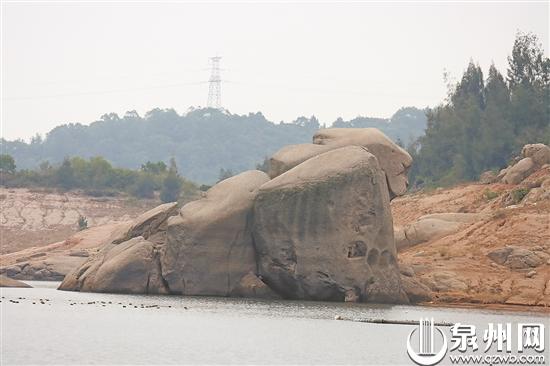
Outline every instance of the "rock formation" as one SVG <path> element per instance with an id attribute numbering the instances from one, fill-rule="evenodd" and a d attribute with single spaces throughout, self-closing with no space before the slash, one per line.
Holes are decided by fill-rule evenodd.
<path id="1" fill-rule="evenodd" d="M 23 282 L 16 280 L 10 278 L 2 275 L 0 275 L 0 287 L 5 287 L 24 288 L 28 288 L 33 287 Z"/>
<path id="2" fill-rule="evenodd" d="M 164 204 L 142 215 L 131 225 L 117 229 L 98 253 L 65 278 L 60 289 L 85 291 L 255 297 L 318 300 L 405 303 L 409 300 L 402 286 L 396 256 L 392 220 L 389 204 L 390 198 L 404 193 L 407 185 L 407 170 L 411 163 L 411 157 L 376 129 L 326 129 L 315 135 L 313 144 L 294 145 L 282 149 L 272 157 L 270 175 L 257 171 L 248 171 L 222 181 L 206 192 L 205 196 L 178 209 L 174 204 Z M 410 279 L 408 288 L 414 299 L 426 298 L 422 291 L 409 284 L 415 281 Z"/>
<path id="3" fill-rule="evenodd" d="M 342 301 L 348 296 L 374 302 L 406 301 L 406 296 L 402 293 L 397 266 L 386 180 L 375 156 L 360 146 L 346 146 L 314 157 L 270 181 L 262 186 L 255 203 L 253 232 L 258 261 L 258 272 L 269 286 L 286 298 Z"/>
<path id="4" fill-rule="evenodd" d="M 313 138 L 313 144 L 302 144 L 286 146 L 274 154 L 270 161 L 270 167 L 269 176 L 273 178 L 315 156 L 331 150 L 346 146 L 363 146 L 377 158 L 380 166 L 385 173 L 389 188 L 390 198 L 402 195 L 406 192 L 408 183 L 407 172 L 412 163 L 412 159 L 408 153 L 393 142 L 377 129 L 373 128 L 331 128 L 318 131 Z"/>
<path id="5" fill-rule="evenodd" d="M 166 245 L 161 259 L 164 277 L 172 293 L 191 295 L 203 295 L 230 296 L 239 286 L 241 279 L 251 272 L 256 272 L 256 264 L 250 224 L 252 206 L 260 186 L 269 180 L 268 176 L 260 171 L 248 171 L 223 181 L 211 188 L 203 199 L 189 203 L 183 207 L 177 216 L 172 217 L 168 220 Z"/>

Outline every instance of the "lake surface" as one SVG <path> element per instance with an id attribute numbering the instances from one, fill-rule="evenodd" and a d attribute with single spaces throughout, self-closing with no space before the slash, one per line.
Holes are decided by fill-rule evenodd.
<path id="1" fill-rule="evenodd" d="M 480 330 L 486 328 L 488 322 L 536 322 L 549 324 L 548 314 L 502 312 L 467 309 L 447 309 L 422 307 L 287 301 L 263 301 L 244 299 L 197 297 L 122 295 L 66 292 L 55 290 L 59 283 L 28 281 L 36 288 L 28 289 L 1 288 L 1 364 L 280 364 L 412 364 L 406 353 L 406 340 L 414 325 L 401 325 L 375 324 L 333 319 L 338 315 L 346 319 L 362 319 L 381 318 L 395 320 L 417 320 L 421 317 L 433 317 L 436 322 L 466 323 L 477 325 Z"/>

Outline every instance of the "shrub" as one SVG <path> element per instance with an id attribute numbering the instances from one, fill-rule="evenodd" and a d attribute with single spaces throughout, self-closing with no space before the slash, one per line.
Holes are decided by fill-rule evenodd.
<path id="1" fill-rule="evenodd" d="M 80 215 L 78 219 L 78 225 L 79 231 L 80 231 L 84 230 L 88 228 L 88 224 L 87 219 L 85 216 Z"/>
<path id="2" fill-rule="evenodd" d="M 529 193 L 530 189 L 526 188 L 518 188 L 520 189 L 516 189 L 511 192 L 512 199 L 515 205 L 522 201 L 525 196 Z"/>
<path id="3" fill-rule="evenodd" d="M 488 189 L 487 189 L 483 192 L 483 196 L 486 201 L 490 201 L 499 196 L 499 193 L 494 191 L 492 191 Z"/>

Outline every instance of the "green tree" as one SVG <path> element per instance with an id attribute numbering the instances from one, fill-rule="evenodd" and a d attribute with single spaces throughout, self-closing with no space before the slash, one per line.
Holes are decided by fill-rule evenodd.
<path id="1" fill-rule="evenodd" d="M 57 180 L 58 185 L 64 189 L 68 190 L 75 187 L 75 177 L 73 168 L 70 161 L 67 157 L 58 169 L 56 174 Z"/>
<path id="2" fill-rule="evenodd" d="M 167 174 L 162 183 L 162 186 L 160 194 L 160 198 L 162 202 L 174 202 L 178 200 L 181 191 L 182 185 L 182 180 L 178 173 L 176 163 L 174 158 L 170 158 L 170 166 Z"/>
<path id="3" fill-rule="evenodd" d="M 154 177 L 148 173 L 143 173 L 139 175 L 139 176 L 134 186 L 132 187 L 131 192 L 134 196 L 141 198 L 153 198 L 154 196 L 155 185 L 156 185 Z"/>
<path id="4" fill-rule="evenodd" d="M 142 164 L 140 169 L 144 172 L 158 175 L 166 173 L 167 169 L 167 167 L 165 163 L 161 161 L 155 163 L 148 161 L 144 164 Z"/>
<path id="5" fill-rule="evenodd" d="M 7 154 L 1 154 L 0 157 L 0 173 L 3 173 L 14 174 L 16 170 L 16 166 L 15 161 L 11 155 Z"/>
<path id="6" fill-rule="evenodd" d="M 227 169 L 221 168 L 219 172 L 218 179 L 219 180 L 216 182 L 220 182 L 233 176 L 235 175 L 231 169 Z"/>

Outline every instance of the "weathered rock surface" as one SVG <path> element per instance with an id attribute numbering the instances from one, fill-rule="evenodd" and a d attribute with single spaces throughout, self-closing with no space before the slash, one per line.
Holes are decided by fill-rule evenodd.
<path id="1" fill-rule="evenodd" d="M 322 153 L 346 146 L 362 146 L 377 157 L 380 166 L 385 173 L 388 181 L 390 198 L 404 194 L 408 185 L 407 176 L 408 169 L 412 163 L 412 159 L 408 153 L 397 145 L 376 128 L 360 128 L 356 129 L 344 128 L 331 128 L 320 130 L 314 135 L 313 144 L 302 144 L 286 146 L 274 154 L 270 160 L 269 177 L 274 178 L 307 160 Z"/>
<path id="2" fill-rule="evenodd" d="M 408 170 L 412 163 L 412 158 L 407 152 L 392 141 L 380 131 L 374 128 L 331 128 L 319 130 L 314 136 L 313 139 L 314 144 L 325 145 L 333 147 L 340 147 L 354 145 L 366 147 L 373 155 L 377 157 L 380 167 L 385 173 L 391 198 L 402 195 L 406 192 L 408 184 L 408 180 L 407 176 Z"/>
<path id="3" fill-rule="evenodd" d="M 76 265 L 71 264 L 64 269 L 66 274 L 59 288 L 60 290 L 122 293 L 154 293 L 163 294 L 169 292 L 162 278 L 160 268 L 160 257 L 158 245 L 163 243 L 167 218 L 177 213 L 176 203 L 167 203 L 152 209 L 139 216 L 135 221 L 114 225 L 108 230 L 104 230 L 94 237 L 87 239 L 95 243 L 95 248 L 99 248 L 99 252 L 94 252 L 87 257 L 74 256 L 68 257 L 81 262 Z M 66 256 L 62 258 L 61 264 L 66 263 Z M 87 246 L 81 244 L 80 248 Z"/>
<path id="4" fill-rule="evenodd" d="M 148 211 L 136 218 L 130 228 L 119 238 L 117 238 L 113 241 L 115 244 L 123 242 L 135 237 L 140 236 L 146 239 L 160 231 L 165 231 L 166 227 L 166 220 L 171 216 L 175 214 L 177 210 L 177 202 L 170 203 L 166 203 L 156 207 Z"/>
<path id="5" fill-rule="evenodd" d="M 488 253 L 487 256 L 496 263 L 500 265 L 505 265 L 512 269 L 527 269 L 536 267 L 544 263 L 543 259 L 533 251 L 523 248 L 512 246 L 508 246 L 506 247 L 497 249 Z"/>
<path id="6" fill-rule="evenodd" d="M 24 288 L 28 288 L 33 287 L 29 285 L 20 281 L 12 279 L 8 277 L 1 275 L 0 276 L 0 287 L 7 287 Z"/>
<path id="7" fill-rule="evenodd" d="M 266 174 L 260 171 L 248 171 L 218 183 L 207 192 L 206 197 L 188 204 L 183 207 L 178 215 L 170 218 L 167 224 L 167 240 L 161 260 L 164 277 L 172 293 L 191 295 L 205 295 L 228 296 L 236 291 L 244 276 L 251 272 L 255 274 L 256 268 L 255 254 L 252 240 L 250 222 L 251 209 L 259 187 L 270 179 Z"/>
<path id="8" fill-rule="evenodd" d="M 481 174 L 479 179 L 480 183 L 485 184 L 490 184 L 496 182 L 498 178 L 496 174 L 492 171 L 486 171 Z"/>
<path id="9" fill-rule="evenodd" d="M 307 160 L 315 156 L 333 149 L 333 147 L 325 145 L 307 144 L 299 144 L 295 145 L 291 145 L 283 147 L 270 158 L 269 170 L 268 174 L 270 178 L 274 178 Z"/>
<path id="10" fill-rule="evenodd" d="M 444 237 L 459 230 L 464 224 L 468 224 L 482 219 L 485 215 L 474 213 L 436 213 L 421 216 L 415 221 L 403 227 L 396 227 L 394 232 L 397 251 L 432 240 Z"/>
<path id="11" fill-rule="evenodd" d="M 525 145 L 522 149 L 521 154 L 523 158 L 530 158 L 537 167 L 538 168 L 542 167 L 545 164 L 550 164 L 550 147 L 546 145 L 541 143 L 535 144 L 529 144 Z"/>
<path id="12" fill-rule="evenodd" d="M 280 299 L 280 296 L 277 294 L 270 288 L 257 276 L 251 272 L 242 277 L 238 284 L 232 289 L 231 296 L 236 297 L 248 297 L 252 298 L 273 299 Z"/>
<path id="13" fill-rule="evenodd" d="M 507 168 L 506 172 L 502 178 L 502 182 L 508 184 L 518 184 L 535 170 L 536 166 L 531 158 L 527 157 L 522 159 L 517 163 L 511 167 Z"/>
<path id="14" fill-rule="evenodd" d="M 61 290 L 121 293 L 148 293 L 163 294 L 168 293 L 161 276 L 158 255 L 154 245 L 140 236 L 118 244 L 110 244 L 103 248 L 100 254 L 66 277 L 60 287 Z"/>
<path id="15" fill-rule="evenodd" d="M 263 185 L 260 190 L 254 206 L 254 218 L 253 233 L 259 273 L 265 283 L 284 297 L 292 299 L 333 300 L 341 301 L 355 293 L 362 301 L 379 302 L 406 302 L 407 298 L 401 287 L 400 275 L 396 263 L 396 252 L 393 240 L 393 231 L 385 176 L 375 156 L 360 146 L 347 146 L 315 156 Z"/>
<path id="16" fill-rule="evenodd" d="M 410 303 L 417 303 L 431 301 L 432 299 L 432 294 L 430 288 L 423 284 L 414 277 L 406 276 L 402 276 L 401 279 L 403 288 L 409 299 Z"/>

